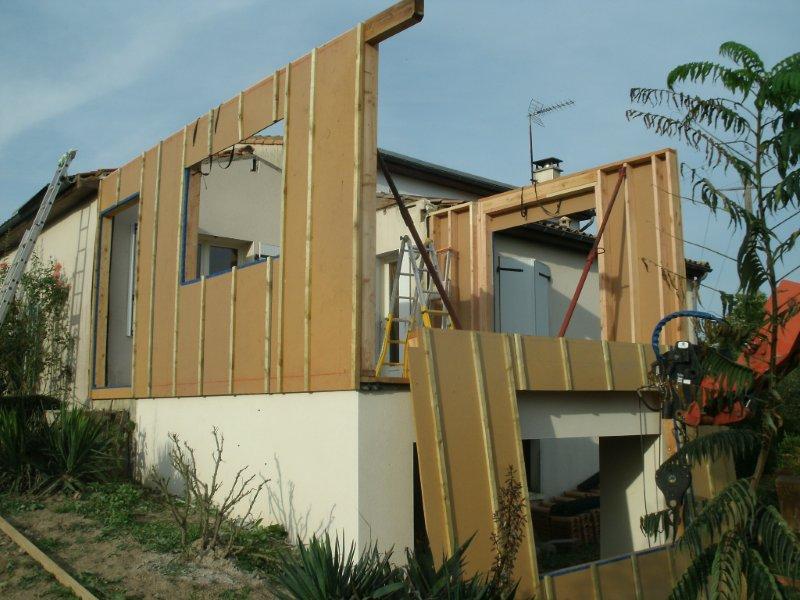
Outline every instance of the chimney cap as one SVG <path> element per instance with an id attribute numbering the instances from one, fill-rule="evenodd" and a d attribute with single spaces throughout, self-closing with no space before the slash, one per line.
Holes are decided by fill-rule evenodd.
<path id="1" fill-rule="evenodd" d="M 561 159 L 554 157 L 549 157 L 537 160 L 531 163 L 539 169 L 551 168 L 551 167 L 555 168 L 560 169 L 560 166 L 563 161 Z"/>

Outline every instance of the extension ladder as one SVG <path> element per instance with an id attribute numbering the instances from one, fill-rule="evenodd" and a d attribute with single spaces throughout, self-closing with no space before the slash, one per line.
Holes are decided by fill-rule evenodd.
<path id="1" fill-rule="evenodd" d="M 445 330 L 452 327 L 450 314 L 445 307 L 421 256 L 419 251 L 408 236 L 402 236 L 395 273 L 390 294 L 388 315 L 385 320 L 382 344 L 375 372 L 377 376 L 386 375 L 383 371 L 387 368 L 402 368 L 402 374 L 405 378 L 408 372 L 407 347 L 411 333 L 420 328 L 431 328 L 436 326 Z M 448 249 L 437 253 L 432 240 L 427 240 L 425 247 L 444 286 L 446 292 L 450 293 L 450 276 L 452 250 Z M 396 361 L 389 361 L 391 345 L 404 346 L 403 359 Z M 400 316 L 399 300 L 405 300 L 409 303 L 407 316 Z M 405 277 L 407 281 L 408 295 L 401 294 L 401 281 Z M 444 264 L 440 267 L 439 254 L 444 254 Z M 401 327 L 405 327 L 405 336 L 401 331 Z M 398 314 L 394 314 L 397 307 Z"/>
<path id="2" fill-rule="evenodd" d="M 45 223 L 56 197 L 65 178 L 67 169 L 77 153 L 73 148 L 61 156 L 55 173 L 49 185 L 32 224 L 24 233 L 12 263 L 0 289 L 0 326 L 2 326 L 9 308 L 15 297 L 18 285 L 22 278 L 28 261 L 32 253 L 37 239 L 44 227 Z"/>

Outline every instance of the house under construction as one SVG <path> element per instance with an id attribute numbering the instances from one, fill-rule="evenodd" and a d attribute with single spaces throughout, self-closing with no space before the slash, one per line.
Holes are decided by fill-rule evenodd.
<path id="1" fill-rule="evenodd" d="M 422 20 L 422 1 L 404 0 L 285 66 L 164 138 L 120 168 L 76 176 L 62 192 L 37 250 L 60 259 L 71 275 L 73 328 L 78 338 L 78 396 L 99 408 L 127 409 L 134 420 L 139 469 L 165 468 L 169 432 L 176 432 L 203 456 L 210 455 L 214 425 L 227 437 L 226 463 L 249 465 L 271 479 L 269 501 L 261 512 L 303 538 L 327 528 L 363 546 L 371 540 L 398 549 L 414 546 L 416 515 L 437 558 L 475 535 L 468 554 L 470 569 L 488 570 L 498 490 L 511 466 L 524 489 L 547 498 L 599 471 L 599 534 L 602 563 L 539 577 L 535 507 L 527 506 L 525 538 L 516 567 L 523 590 L 560 598 L 609 597 L 664 597 L 683 567 L 683 557 L 651 547 L 639 528 L 640 515 L 663 507 L 664 499 L 653 483 L 655 471 L 668 453 L 660 415 L 641 400 L 654 357 L 650 342 L 653 325 L 665 315 L 689 306 L 705 268 L 684 258 L 676 151 L 665 149 L 557 177 L 547 165 L 532 186 L 514 187 L 386 152 L 378 160 L 377 87 L 380 43 Z M 582 224 L 607 214 L 600 252 L 563 336 L 555 337 L 595 238 Z M 11 251 L 37 197 L 2 227 Z M 691 335 L 685 322 L 668 323 L 661 341 L 670 345 Z M 403 211 L 423 237 L 421 248 L 409 238 Z"/>

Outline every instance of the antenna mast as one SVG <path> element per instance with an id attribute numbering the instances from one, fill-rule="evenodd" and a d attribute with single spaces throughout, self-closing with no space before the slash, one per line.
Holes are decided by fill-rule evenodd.
<path id="1" fill-rule="evenodd" d="M 533 139 L 533 125 L 545 126 L 540 116 L 548 113 L 563 109 L 572 105 L 575 103 L 572 98 L 548 105 L 545 105 L 533 98 L 530 102 L 528 110 L 529 143 L 530 177 L 532 185 L 535 183 L 534 168 Z"/>

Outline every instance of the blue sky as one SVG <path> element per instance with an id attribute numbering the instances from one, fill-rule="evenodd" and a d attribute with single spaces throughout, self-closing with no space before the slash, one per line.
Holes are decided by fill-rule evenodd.
<path id="1" fill-rule="evenodd" d="M 670 67 L 689 60 L 714 59 L 720 43 L 731 39 L 751 45 L 769 65 L 797 50 L 798 0 L 763 1 L 707 0 L 577 2 L 428 0 L 424 22 L 382 44 L 378 143 L 383 147 L 517 185 L 527 178 L 526 109 L 532 96 L 546 103 L 572 97 L 576 105 L 546 118 L 545 127 L 536 131 L 535 155 L 561 157 L 567 173 L 667 146 L 677 147 L 680 159 L 698 165 L 700 159 L 675 141 L 663 139 L 624 119 L 631 86 L 661 86 Z M 389 5 L 391 0 L 242 0 L 179 2 L 59 2 L 53 1 L 6 2 L 0 10 L 0 141 L 0 221 L 4 219 L 50 179 L 57 157 L 70 146 L 80 150 L 73 171 L 120 165 L 201 114 L 288 62 Z M 704 208 L 684 202 L 685 238 L 735 256 L 737 236 L 731 233 L 723 216 L 714 217 Z M 689 245 L 687 256 L 710 261 L 715 270 L 705 283 L 728 291 L 736 286 L 734 262 Z M 712 309 L 720 307 L 715 293 L 705 290 L 704 303 Z M 800 227 L 800 216 L 782 226 L 783 233 Z M 800 253 L 796 252 L 782 272 L 800 264 Z"/>

